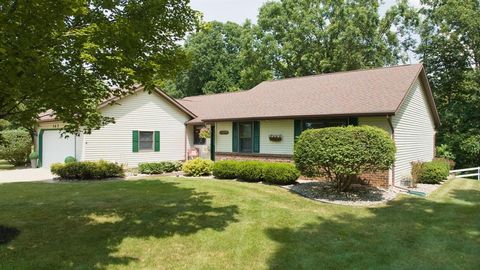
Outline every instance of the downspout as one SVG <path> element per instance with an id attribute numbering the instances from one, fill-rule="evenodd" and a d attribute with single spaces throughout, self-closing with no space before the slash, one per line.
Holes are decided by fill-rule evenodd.
<path id="1" fill-rule="evenodd" d="M 391 135 L 394 142 L 395 144 L 395 131 L 393 126 L 391 117 L 388 114 L 387 117 L 387 121 L 389 124 L 391 131 Z M 395 187 L 395 167 L 396 157 L 392 166 L 392 181 L 391 185 Z"/>

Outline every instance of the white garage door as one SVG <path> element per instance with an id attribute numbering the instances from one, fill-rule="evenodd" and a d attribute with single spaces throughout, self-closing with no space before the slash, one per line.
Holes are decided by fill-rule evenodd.
<path id="1" fill-rule="evenodd" d="M 71 135 L 67 137 L 62 137 L 60 131 L 56 130 L 47 130 L 43 132 L 42 163 L 42 167 L 49 168 L 52 163 L 59 162 L 63 162 L 67 156 L 71 156 L 75 157 L 75 136 Z"/>

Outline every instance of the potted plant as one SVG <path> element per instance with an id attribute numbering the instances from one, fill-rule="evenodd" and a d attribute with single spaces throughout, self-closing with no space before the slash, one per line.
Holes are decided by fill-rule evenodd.
<path id="1" fill-rule="evenodd" d="M 33 151 L 29 154 L 29 158 L 31 163 L 31 167 L 33 168 L 37 168 L 37 165 L 38 153 L 34 151 Z"/>
<path id="2" fill-rule="evenodd" d="M 209 139 L 211 136 L 210 129 L 205 127 L 200 130 L 199 137 L 203 139 Z"/>

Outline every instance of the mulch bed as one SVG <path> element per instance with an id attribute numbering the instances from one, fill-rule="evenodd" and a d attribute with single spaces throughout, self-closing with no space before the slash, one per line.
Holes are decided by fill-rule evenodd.
<path id="1" fill-rule="evenodd" d="M 313 181 L 299 180 L 299 183 L 294 185 L 284 186 L 286 188 L 291 191 L 311 199 L 327 203 L 357 206 L 369 206 L 386 202 L 395 198 L 398 193 L 391 189 L 383 189 L 365 185 L 360 185 L 356 184 L 352 186 L 350 190 L 345 192 L 339 192 L 334 189 L 331 183 L 323 181 Z"/>

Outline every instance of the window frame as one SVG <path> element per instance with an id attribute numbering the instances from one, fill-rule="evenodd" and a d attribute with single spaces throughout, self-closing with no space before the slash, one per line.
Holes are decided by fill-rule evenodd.
<path id="1" fill-rule="evenodd" d="M 139 130 L 138 133 L 138 151 L 141 152 L 151 152 L 155 151 L 155 131 L 141 130 Z M 141 147 L 141 141 L 142 143 L 141 136 L 142 138 L 141 133 L 151 133 L 152 137 L 151 144 L 151 146 L 148 150 L 147 148 L 143 149 Z"/>
<path id="2" fill-rule="evenodd" d="M 196 145 L 206 145 L 207 141 L 206 138 L 200 138 L 200 130 L 207 127 L 200 125 L 194 125 L 193 128 L 193 144 Z M 198 128 L 198 133 L 196 133 L 196 131 Z M 198 136 L 198 142 L 196 138 Z M 198 143 L 199 142 L 201 143 Z"/>
<path id="3" fill-rule="evenodd" d="M 241 153 L 254 153 L 254 122 L 252 121 L 243 121 L 241 122 L 237 122 L 238 126 L 238 138 L 236 138 L 238 141 L 238 152 Z M 242 146 L 241 141 L 242 137 L 241 136 L 241 125 L 244 124 L 249 124 L 250 126 L 250 138 L 251 142 L 250 151 L 246 151 L 242 150 Z M 243 139 L 247 138 L 249 137 L 245 137 Z"/>

